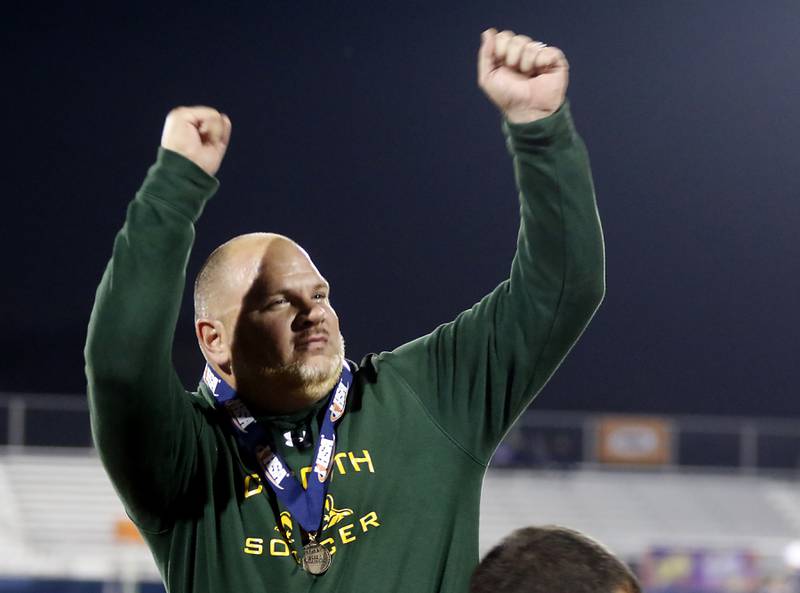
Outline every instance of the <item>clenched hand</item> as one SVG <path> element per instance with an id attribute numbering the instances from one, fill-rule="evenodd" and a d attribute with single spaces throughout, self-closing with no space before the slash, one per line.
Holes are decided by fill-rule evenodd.
<path id="1" fill-rule="evenodd" d="M 162 133 L 161 146 L 178 153 L 195 163 L 212 177 L 218 171 L 229 144 L 232 124 L 228 116 L 210 107 L 196 106 L 194 107 L 179 107 L 172 110 L 167 116 Z"/>
<path id="2" fill-rule="evenodd" d="M 529 37 L 506 30 L 498 33 L 494 28 L 484 31 L 478 57 L 478 82 L 491 101 L 500 109 L 508 120 L 514 123 L 531 122 L 548 116 L 558 110 L 564 100 L 568 83 L 568 63 L 561 49 L 548 46 Z"/>

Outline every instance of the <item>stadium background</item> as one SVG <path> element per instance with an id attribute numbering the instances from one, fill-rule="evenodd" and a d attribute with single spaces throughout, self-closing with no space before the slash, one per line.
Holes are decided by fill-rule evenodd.
<path id="1" fill-rule="evenodd" d="M 513 251 L 517 220 L 513 181 L 494 109 L 475 86 L 475 55 L 480 31 L 490 25 L 525 32 L 565 49 L 573 70 L 569 94 L 578 128 L 589 146 L 607 244 L 608 296 L 587 333 L 500 450 L 486 484 L 481 549 L 520 522 L 562 522 L 601 538 L 638 568 L 651 591 L 794 591 L 795 540 L 800 539 L 798 384 L 798 188 L 799 7 L 795 1 L 552 3 L 511 1 L 495 6 L 482 3 L 263 3 L 12 6 L 1 20 L 4 63 L 3 231 L 0 235 L 5 285 L 0 303 L 5 328 L 0 370 L 0 543 L 3 560 L 0 591 L 111 591 L 154 577 L 145 552 L 134 541 L 89 448 L 81 349 L 93 293 L 128 202 L 153 158 L 163 117 L 176 104 L 210 104 L 228 112 L 234 123 L 233 143 L 220 173 L 223 186 L 200 222 L 190 278 L 213 246 L 238 233 L 267 229 L 289 234 L 305 245 L 330 281 L 351 357 L 393 347 L 427 331 L 472 304 L 504 277 Z M 195 385 L 202 362 L 193 340 L 188 297 L 176 336 L 174 362 L 186 384 Z M 514 504 L 530 513 L 512 520 L 501 512 Z"/>

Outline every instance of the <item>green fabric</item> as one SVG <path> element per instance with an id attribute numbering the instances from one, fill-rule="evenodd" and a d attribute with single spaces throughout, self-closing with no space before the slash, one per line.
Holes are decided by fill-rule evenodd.
<path id="1" fill-rule="evenodd" d="M 346 414 L 338 429 L 336 454 L 321 540 L 333 553 L 332 568 L 321 578 L 305 574 L 298 565 L 299 533 L 272 493 L 255 478 L 211 406 L 206 388 L 187 394 L 171 366 L 171 348 L 196 221 L 218 183 L 180 155 L 162 150 L 130 208 L 97 293 L 85 354 L 93 432 L 99 454 L 132 519 L 143 532 L 170 593 L 237 592 L 464 592 L 476 562 L 480 488 L 486 465 L 499 441 L 560 363 L 594 313 L 604 291 L 603 246 L 586 153 L 565 105 L 556 115 L 532 124 L 504 126 L 521 191 L 521 227 L 510 277 L 474 307 L 421 339 L 373 357 L 356 375 Z M 309 465 L 312 453 L 285 446 L 282 434 L 293 421 L 310 426 L 316 441 L 319 423 L 296 418 L 270 423 L 274 441 L 292 469 Z"/>

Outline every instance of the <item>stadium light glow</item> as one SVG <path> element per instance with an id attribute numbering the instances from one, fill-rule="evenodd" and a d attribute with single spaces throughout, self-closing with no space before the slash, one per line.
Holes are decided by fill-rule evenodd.
<path id="1" fill-rule="evenodd" d="M 794 569 L 800 569 L 800 541 L 794 541 L 788 544 L 784 550 L 784 559 L 787 565 Z"/>

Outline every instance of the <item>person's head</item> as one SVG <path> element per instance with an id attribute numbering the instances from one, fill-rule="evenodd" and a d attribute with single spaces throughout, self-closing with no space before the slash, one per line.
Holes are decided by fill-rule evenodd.
<path id="1" fill-rule="evenodd" d="M 555 526 L 521 528 L 507 537 L 487 554 L 473 573 L 469 593 L 641 593 L 640 585 L 630 569 L 599 543 L 573 530 Z"/>
<path id="2" fill-rule="evenodd" d="M 196 279 L 194 295 L 196 335 L 205 359 L 257 410 L 277 413 L 292 412 L 319 400 L 332 388 L 339 376 L 344 359 L 344 343 L 340 333 L 338 318 L 329 301 L 330 288 L 305 251 L 287 237 L 269 233 L 254 233 L 236 237 L 214 250 L 201 269 Z"/>

